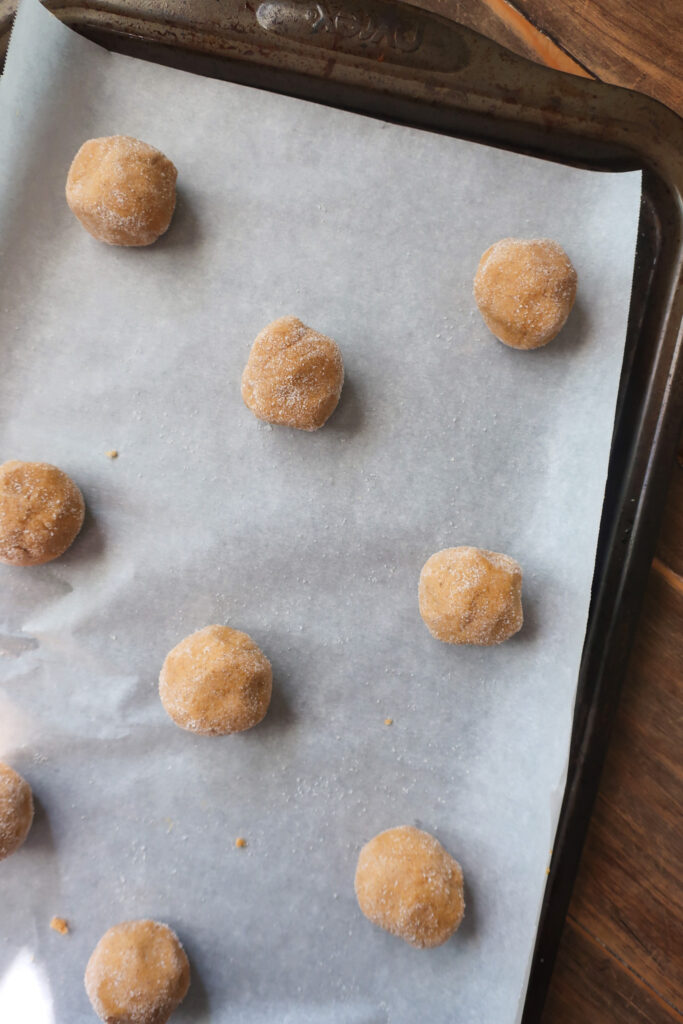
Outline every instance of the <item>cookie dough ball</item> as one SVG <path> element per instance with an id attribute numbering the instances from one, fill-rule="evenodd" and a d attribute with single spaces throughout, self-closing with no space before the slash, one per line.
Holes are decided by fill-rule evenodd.
<path id="1" fill-rule="evenodd" d="M 421 570 L 418 591 L 420 614 L 434 637 L 445 642 L 457 644 L 492 645 L 503 642 L 521 629 L 523 622 L 521 599 L 522 570 L 519 564 L 507 555 L 473 547 L 462 546 L 442 550 L 431 556 Z"/>
<path id="2" fill-rule="evenodd" d="M 88 140 L 82 145 L 71 164 L 66 183 L 66 196 L 69 207 L 87 231 L 97 239 L 112 245 L 127 246 L 146 246 L 156 241 L 168 228 L 175 208 L 177 170 L 171 161 L 155 148 L 132 137 L 118 135 Z"/>
<path id="3" fill-rule="evenodd" d="M 148 920 L 135 920 L 112 926 L 100 939 L 88 962 L 85 974 L 85 988 L 95 1012 L 107 1024 L 164 1024 L 185 996 L 189 988 L 190 972 L 188 960 L 181 944 L 174 932 L 167 925 Z"/>
<path id="4" fill-rule="evenodd" d="M 418 948 L 433 948 L 446 942 L 459 926 L 464 914 L 463 874 L 459 864 L 432 835 L 411 826 L 401 826 L 384 831 L 368 842 L 360 851 L 355 878 L 355 889 L 360 908 L 370 921 Z"/>
<path id="5" fill-rule="evenodd" d="M 70 477 L 56 467 L 45 463 L 30 463 L 13 460 L 0 465 L 0 562 L 17 566 L 39 565 L 57 558 L 72 544 L 82 526 L 85 510 L 82 494 Z"/>
<path id="6" fill-rule="evenodd" d="M 474 296 L 486 324 L 496 337 L 509 346 L 520 349 L 533 349 L 543 346 L 555 337 L 563 326 L 573 306 L 577 285 L 576 271 L 562 247 L 552 240 L 506 238 L 491 246 L 482 256 L 474 281 Z"/>
<path id="7" fill-rule="evenodd" d="M 15 852 L 24 842 L 32 824 L 34 809 L 32 794 L 30 786 L 23 777 L 7 765 L 0 762 L 0 861 Z"/>
<path id="8" fill-rule="evenodd" d="M 308 431 L 316 430 L 326 422 L 338 404 L 344 378 L 344 369 L 340 350 L 333 340 L 305 325 L 295 317 L 287 316 L 274 321 L 264 328 L 255 339 L 242 378 L 241 391 L 244 402 L 259 419 Z"/>
<path id="9" fill-rule="evenodd" d="M 163 706 L 174 721 L 183 728 L 197 733 L 219 735 L 247 730 L 258 724 L 265 716 L 271 699 L 272 673 L 270 662 L 246 633 L 224 626 L 212 625 L 195 632 L 180 642 L 166 657 L 159 679 L 159 691 Z"/>

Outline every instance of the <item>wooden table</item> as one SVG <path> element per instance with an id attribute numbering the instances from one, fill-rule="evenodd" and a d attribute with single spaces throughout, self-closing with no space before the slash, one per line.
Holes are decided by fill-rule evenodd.
<path id="1" fill-rule="evenodd" d="M 657 554 L 652 568 L 629 670 L 545 1010 L 544 1024 L 672 1024 L 683 1021 L 683 443 L 672 476 Z M 593 77 L 647 93 L 683 115 L 683 0 L 515 0 L 514 7 L 504 0 L 412 0 L 419 5 L 462 22 L 523 55 L 563 70 Z"/>

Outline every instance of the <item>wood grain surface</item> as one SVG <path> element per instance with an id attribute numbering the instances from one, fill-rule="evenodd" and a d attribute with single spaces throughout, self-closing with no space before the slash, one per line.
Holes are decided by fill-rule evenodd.
<path id="1" fill-rule="evenodd" d="M 679 113 L 683 112 L 682 56 L 683 50 L 683 2 L 678 0 L 546 0 L 515 0 L 514 7 L 534 25 L 556 41 L 597 78 L 651 95 Z"/>
<path id="2" fill-rule="evenodd" d="M 683 1024 L 683 446 L 672 476 L 657 553 L 652 568 L 620 706 L 545 1009 L 543 1024 Z M 563 70 L 590 76 L 648 94 L 683 114 L 683 0 L 515 0 L 514 6 L 505 0 L 412 0 L 416 4 L 464 23 L 524 56 Z"/>
<path id="3" fill-rule="evenodd" d="M 589 76 L 650 95 L 679 113 L 683 113 L 683 0 L 514 0 L 514 4 L 504 0 L 410 0 L 413 4 L 446 16 L 480 32 L 523 56 L 562 70 Z"/>
<path id="4" fill-rule="evenodd" d="M 674 469 L 658 551 L 652 567 L 640 623 L 598 797 L 590 827 L 546 1007 L 544 1024 L 670 1024 L 683 1021 L 683 487 L 683 458 Z"/>

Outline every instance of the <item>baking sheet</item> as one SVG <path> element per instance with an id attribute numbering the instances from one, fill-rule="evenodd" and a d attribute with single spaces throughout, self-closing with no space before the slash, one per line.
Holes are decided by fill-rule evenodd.
<path id="1" fill-rule="evenodd" d="M 507 1024 L 519 1018 L 562 791 L 624 340 L 639 206 L 640 177 L 574 170 L 108 54 L 62 26 L 34 0 L 23 0 L 0 92 L 0 456 L 58 463 L 81 485 L 89 510 L 82 535 L 63 559 L 34 570 L 0 567 L 0 755 L 30 779 L 38 803 L 35 825 L 23 850 L 0 865 L 0 1019 L 8 1024 L 79 1024 L 94 1019 L 81 983 L 91 948 L 109 924 L 148 915 L 175 926 L 192 961 L 192 990 L 173 1020 L 250 1024 L 379 1024 L 418 1021 Z M 358 849 L 375 832 L 409 822 L 435 833 L 464 866 L 467 902 L 465 922 L 453 940 L 435 951 L 418 952 L 367 923 L 354 902 L 353 876 Z M 66 206 L 62 191 L 70 159 L 85 138 L 115 133 L 135 134 L 163 150 L 179 168 L 179 202 L 171 230 L 156 246 L 139 251 L 102 247 L 81 230 Z M 218 621 L 250 632 L 274 664 L 274 702 L 262 726 L 224 739 L 194 736 L 175 727 L 158 703 L 157 675 L 166 652 L 187 633 Z M 579 271 L 579 300 L 562 335 L 546 349 L 527 354 L 510 351 L 489 335 L 474 306 L 470 285 L 480 254 L 506 235 L 556 237 Z M 494 650 L 458 648 L 434 642 L 419 618 L 416 590 L 420 568 L 431 552 L 463 542 L 508 552 L 524 566 L 525 629 Z M 259 424 L 240 401 L 239 379 L 254 335 L 272 318 L 291 313 L 337 339 L 347 376 L 339 408 L 324 429 L 313 435 Z M 67 917 L 72 931 L 64 938 L 47 927 L 53 913 Z"/>

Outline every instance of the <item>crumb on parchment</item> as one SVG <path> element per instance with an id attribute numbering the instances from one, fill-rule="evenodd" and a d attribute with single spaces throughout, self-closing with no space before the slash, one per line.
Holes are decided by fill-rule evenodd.
<path id="1" fill-rule="evenodd" d="M 53 916 L 50 922 L 50 928 L 62 935 L 65 935 L 69 933 L 69 927 L 67 921 L 61 917 Z"/>
<path id="2" fill-rule="evenodd" d="M 235 841 L 235 848 L 244 848 L 248 845 L 246 839 L 242 837 L 238 837 Z"/>
<path id="3" fill-rule="evenodd" d="M 111 460 L 118 458 L 119 452 L 115 449 L 111 449 L 106 452 L 107 459 L 108 458 Z"/>
<path id="4" fill-rule="evenodd" d="M 391 726 L 393 723 L 393 719 L 389 717 L 386 717 L 384 721 L 385 726 Z"/>

